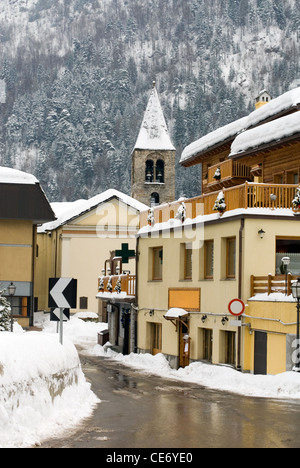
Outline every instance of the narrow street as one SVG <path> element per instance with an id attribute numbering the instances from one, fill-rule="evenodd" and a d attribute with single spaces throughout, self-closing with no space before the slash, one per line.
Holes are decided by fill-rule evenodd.
<path id="1" fill-rule="evenodd" d="M 160 377 L 147 375 L 123 366 L 116 362 L 97 357 L 81 356 L 83 370 L 94 391 L 101 400 L 92 417 L 87 420 L 66 438 L 45 441 L 40 448 L 219 448 L 223 447 L 250 448 L 300 448 L 299 434 L 300 430 L 300 403 L 296 401 L 283 401 L 245 397 L 211 390 L 192 384 L 162 379 Z"/>

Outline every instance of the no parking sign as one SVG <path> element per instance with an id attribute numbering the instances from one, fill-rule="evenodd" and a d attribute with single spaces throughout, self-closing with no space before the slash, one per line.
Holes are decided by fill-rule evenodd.
<path id="1" fill-rule="evenodd" d="M 244 313 L 245 309 L 245 305 L 243 301 L 239 299 L 234 299 L 229 303 L 228 308 L 228 309 L 231 315 L 238 317 L 242 315 Z"/>

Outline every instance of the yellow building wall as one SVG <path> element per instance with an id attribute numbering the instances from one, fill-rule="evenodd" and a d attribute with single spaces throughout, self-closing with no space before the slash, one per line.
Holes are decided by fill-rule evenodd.
<path id="1" fill-rule="evenodd" d="M 0 277 L 0 281 L 21 281 L 32 282 L 32 254 L 33 232 L 32 221 L 0 220 L 0 256 L 1 260 Z"/>
<path id="2" fill-rule="evenodd" d="M 18 220 L 0 220 L 0 281 L 0 282 L 26 283 L 27 294 L 29 294 L 34 277 L 33 266 L 35 247 L 35 226 L 33 226 L 32 221 Z M 30 320 L 28 316 L 15 315 L 15 318 L 21 326 L 28 327 Z M 26 304 L 25 310 L 21 312 L 27 315 L 27 298 L 25 298 Z M 22 287 L 18 290 L 24 291 Z"/>
<path id="3" fill-rule="evenodd" d="M 285 372 L 286 370 L 286 335 L 281 334 L 281 335 L 269 333 L 267 339 L 267 374 L 274 375 Z"/>
<path id="4" fill-rule="evenodd" d="M 295 302 L 284 302 L 254 301 L 250 300 L 246 309 L 246 313 L 248 317 L 245 321 L 251 325 L 251 329 L 247 329 L 245 333 L 245 339 L 244 343 L 245 351 L 244 369 L 254 373 L 254 343 L 255 331 L 262 331 L 267 333 L 267 374 L 274 375 L 287 371 L 287 335 L 296 335 L 296 322 L 297 318 Z"/>

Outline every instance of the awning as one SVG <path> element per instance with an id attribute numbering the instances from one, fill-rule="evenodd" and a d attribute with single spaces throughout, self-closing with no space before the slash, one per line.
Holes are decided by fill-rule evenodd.
<path id="1" fill-rule="evenodd" d="M 165 320 L 170 320 L 174 325 L 176 328 L 176 332 L 178 323 L 183 323 L 188 329 L 188 325 L 187 320 L 189 316 L 189 311 L 188 313 L 185 309 L 179 308 L 172 308 L 168 310 L 168 311 L 164 316 Z"/>

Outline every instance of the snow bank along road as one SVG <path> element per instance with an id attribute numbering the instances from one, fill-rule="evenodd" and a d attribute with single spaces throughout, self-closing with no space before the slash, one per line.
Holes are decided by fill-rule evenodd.
<path id="1" fill-rule="evenodd" d="M 19 448 L 39 444 L 43 438 L 61 434 L 66 427 L 76 426 L 83 418 L 91 414 L 96 405 L 98 400 L 88 384 L 82 371 L 78 354 L 74 344 L 69 340 L 65 338 L 63 347 L 59 342 L 58 334 L 49 334 L 37 332 L 19 333 L 13 333 L 1 332 L 0 337 L 0 448 Z"/>

